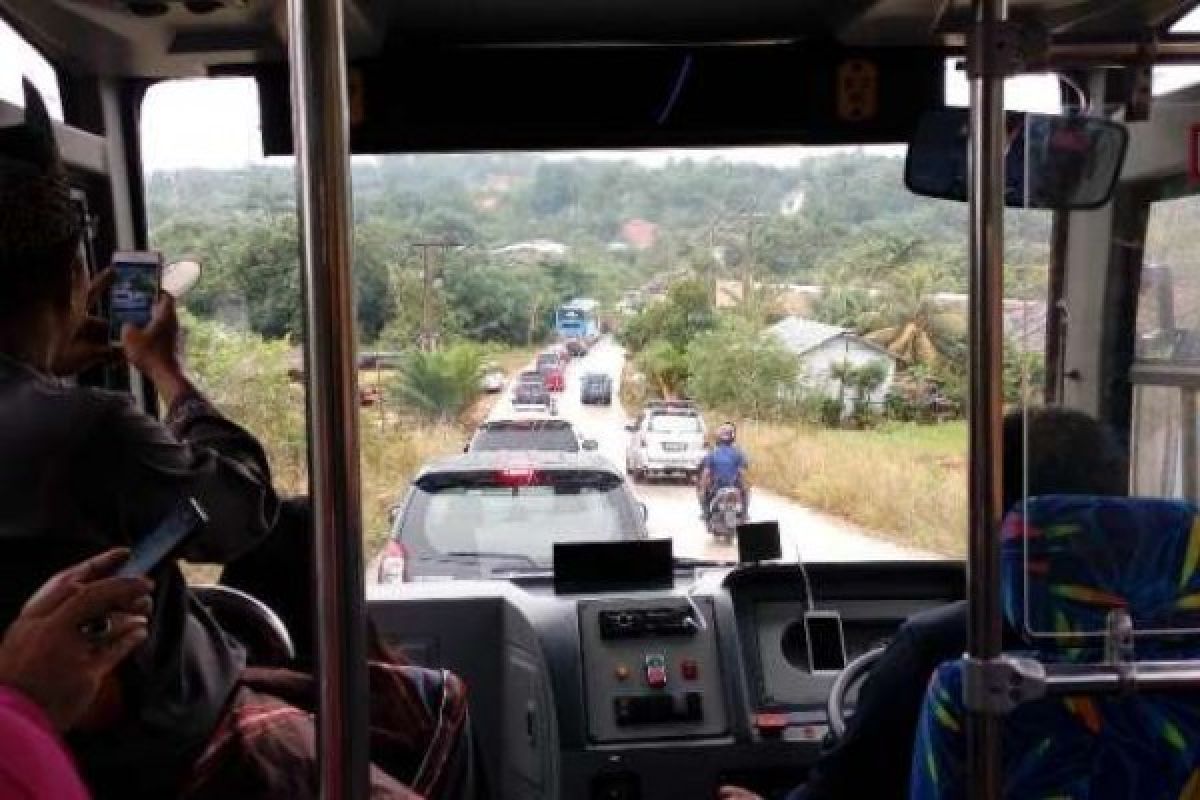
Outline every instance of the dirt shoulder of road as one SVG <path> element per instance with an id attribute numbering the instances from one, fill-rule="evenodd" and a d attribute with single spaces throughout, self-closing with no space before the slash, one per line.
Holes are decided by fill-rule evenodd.
<path id="1" fill-rule="evenodd" d="M 823 513 L 861 527 L 869 535 L 908 548 L 954 557 L 964 556 L 967 513 L 966 456 L 966 428 L 963 420 L 929 424 L 891 422 L 866 430 L 832 429 L 801 423 L 771 423 L 743 419 L 738 422 L 738 442 L 751 461 L 750 482 Z M 631 370 L 627 361 L 619 395 L 628 408 L 640 394 L 629 379 Z M 710 427 L 728 416 L 708 414 Z"/>
<path id="2" fill-rule="evenodd" d="M 908 547 L 961 558 L 965 549 L 966 511 L 966 428 L 961 420 L 939 424 L 889 423 L 871 430 L 837 430 L 799 424 L 786 425 L 746 421 L 738 425 L 739 441 L 751 461 L 752 483 L 869 529 L 875 536 Z"/>

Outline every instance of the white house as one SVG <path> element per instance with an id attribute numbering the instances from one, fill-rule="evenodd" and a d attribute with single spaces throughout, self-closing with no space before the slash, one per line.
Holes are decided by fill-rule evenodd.
<path id="1" fill-rule="evenodd" d="M 832 397 L 837 397 L 841 389 L 840 383 L 833 373 L 834 369 L 843 362 L 859 367 L 874 362 L 882 363 L 885 370 L 885 379 L 869 398 L 873 405 L 882 404 L 891 386 L 898 361 L 884 348 L 869 341 L 849 330 L 796 316 L 788 316 L 766 329 L 766 333 L 774 336 L 801 361 L 800 380 L 804 386 L 814 389 L 822 389 Z M 849 411 L 854 400 L 853 391 L 848 388 L 844 396 Z"/>

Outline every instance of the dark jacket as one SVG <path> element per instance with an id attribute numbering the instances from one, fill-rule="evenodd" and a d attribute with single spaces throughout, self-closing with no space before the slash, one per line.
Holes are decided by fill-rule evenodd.
<path id="1" fill-rule="evenodd" d="M 27 596 L 51 573 L 88 555 L 116 545 L 130 545 L 152 530 L 179 498 L 194 496 L 209 514 L 209 523 L 185 554 L 192 560 L 223 563 L 252 547 L 274 524 L 278 508 L 265 455 L 255 438 L 220 415 L 196 393 L 181 398 L 169 412 L 166 426 L 135 408 L 127 395 L 68 385 L 0 356 L 0 626 L 7 627 Z M 168 791 L 211 734 L 244 666 L 244 653 L 194 600 L 178 568 L 173 563 L 157 570 L 150 639 L 122 669 L 121 682 L 126 711 L 124 722 L 100 735 L 75 735 L 70 742 L 82 769 L 98 796 L 156 796 Z"/>
<path id="2" fill-rule="evenodd" d="M 916 726 L 928 683 L 936 667 L 943 662 L 961 657 L 966 649 L 967 607 L 965 602 L 957 602 L 913 616 L 905 622 L 861 686 L 856 707 L 847 724 L 846 734 L 835 747 L 823 754 L 810 775 L 808 783 L 791 793 L 787 800 L 847 800 L 858 798 L 907 800 Z M 1016 636 L 1006 630 L 1006 642 L 1011 643 Z"/>

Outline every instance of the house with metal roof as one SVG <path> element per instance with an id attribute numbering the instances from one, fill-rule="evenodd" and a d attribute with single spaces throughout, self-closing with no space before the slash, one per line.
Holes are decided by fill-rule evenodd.
<path id="1" fill-rule="evenodd" d="M 885 372 L 884 382 L 870 395 L 869 402 L 873 405 L 881 406 L 893 382 L 898 360 L 884 348 L 862 337 L 848 329 L 797 316 L 788 316 L 766 329 L 764 335 L 773 336 L 800 360 L 799 380 L 804 389 L 824 391 L 831 397 L 843 396 L 850 410 L 855 399 L 849 387 L 844 390 L 835 372 L 843 362 L 858 368 L 870 363 L 881 363 Z"/>

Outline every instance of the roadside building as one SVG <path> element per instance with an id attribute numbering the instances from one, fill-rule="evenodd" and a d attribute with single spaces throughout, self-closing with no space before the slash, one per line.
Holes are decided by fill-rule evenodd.
<path id="1" fill-rule="evenodd" d="M 847 363 L 856 369 L 872 363 L 880 363 L 884 372 L 884 380 L 871 394 L 867 401 L 874 407 L 881 407 L 891 387 L 896 373 L 897 361 L 887 350 L 847 329 L 792 315 L 786 317 L 765 330 L 765 334 L 774 337 L 796 356 L 800 363 L 798 382 L 808 391 L 821 391 L 834 398 L 843 396 L 847 412 L 851 410 L 856 399 L 853 388 L 842 386 L 837 376 L 841 364 Z"/>

